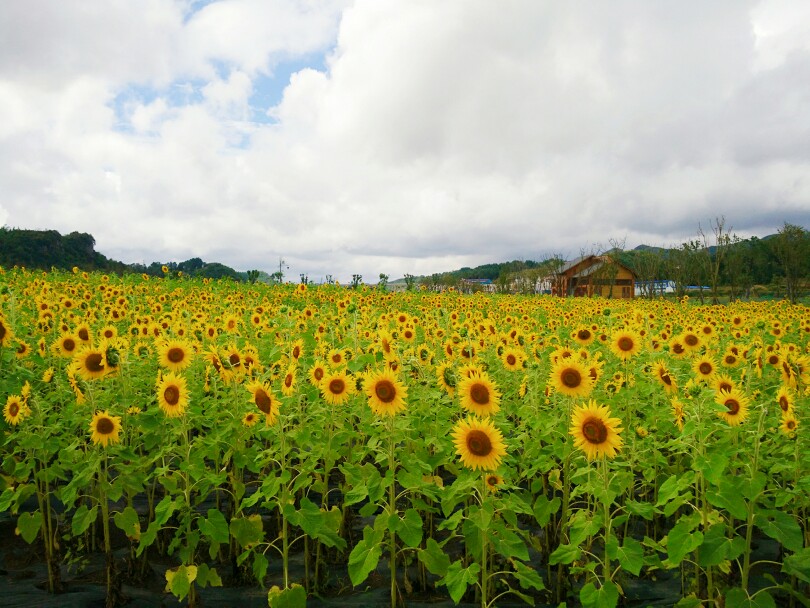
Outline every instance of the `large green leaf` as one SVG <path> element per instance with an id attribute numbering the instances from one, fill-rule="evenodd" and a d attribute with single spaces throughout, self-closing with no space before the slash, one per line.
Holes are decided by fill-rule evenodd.
<path id="1" fill-rule="evenodd" d="M 635 576 L 638 576 L 643 565 L 643 548 L 641 543 L 631 537 L 625 537 L 623 544 L 619 546 L 616 537 L 611 534 L 610 538 L 607 545 L 608 556 L 612 559 L 616 559 L 623 569 L 631 573 Z"/>
<path id="2" fill-rule="evenodd" d="M 42 524 L 42 514 L 38 511 L 32 512 L 34 513 L 24 512 L 18 517 L 17 526 L 23 539 L 30 544 L 35 540 Z"/>
<path id="3" fill-rule="evenodd" d="M 446 586 L 453 601 L 458 604 L 466 591 L 468 586 L 477 582 L 480 570 L 480 566 L 476 563 L 471 564 L 468 568 L 463 568 L 460 560 L 451 564 L 446 574 L 438 583 Z"/>
<path id="4" fill-rule="evenodd" d="M 577 545 L 565 544 L 561 544 L 553 551 L 549 557 L 549 565 L 566 564 L 570 564 L 581 556 L 581 548 Z"/>
<path id="5" fill-rule="evenodd" d="M 135 541 L 139 540 L 141 535 L 141 527 L 139 517 L 136 511 L 132 507 L 128 506 L 122 511 L 115 513 L 113 520 L 116 526 L 125 533 L 128 538 Z"/>
<path id="6" fill-rule="evenodd" d="M 71 529 L 73 536 L 78 536 L 84 533 L 92 523 L 96 521 L 98 512 L 98 505 L 94 505 L 92 509 L 88 509 L 86 505 L 83 502 L 75 512 L 72 520 Z"/>
<path id="7" fill-rule="evenodd" d="M 423 523 L 421 517 L 416 509 L 411 508 L 405 512 L 399 523 L 396 531 L 397 535 L 408 547 L 415 548 L 419 546 L 421 542 L 423 533 L 422 529 Z"/>
<path id="8" fill-rule="evenodd" d="M 370 572 L 376 568 L 382 553 L 382 542 L 384 534 L 384 529 L 376 529 L 366 526 L 363 530 L 363 539 L 354 547 L 349 556 L 348 570 L 352 584 L 356 586 L 363 582 L 368 576 Z"/>
<path id="9" fill-rule="evenodd" d="M 591 582 L 584 585 L 580 591 L 579 597 L 584 608 L 614 608 L 618 605 L 619 592 L 617 586 L 611 581 L 603 581 L 603 585 L 598 588 Z"/>
<path id="10" fill-rule="evenodd" d="M 293 584 L 289 588 L 281 589 L 277 586 L 273 586 L 268 593 L 268 600 L 269 608 L 306 608 L 307 596 L 306 591 L 301 585 Z"/>
<path id="11" fill-rule="evenodd" d="M 786 548 L 791 551 L 800 551 L 803 547 L 803 534 L 801 529 L 793 516 L 788 513 L 777 510 L 761 510 L 755 514 L 754 524 L 770 537 L 778 541 Z"/>
<path id="12" fill-rule="evenodd" d="M 237 542 L 241 547 L 248 548 L 262 540 L 263 536 L 263 523 L 261 518 L 257 513 L 248 517 L 244 517 L 232 519 L 229 527 L 231 535 L 235 538 Z"/>
<path id="13" fill-rule="evenodd" d="M 446 574 L 450 564 L 450 560 L 448 556 L 442 549 L 440 545 L 432 538 L 428 538 L 426 544 L 426 548 L 418 550 L 418 559 L 424 564 L 428 571 L 435 575 L 442 576 Z"/>

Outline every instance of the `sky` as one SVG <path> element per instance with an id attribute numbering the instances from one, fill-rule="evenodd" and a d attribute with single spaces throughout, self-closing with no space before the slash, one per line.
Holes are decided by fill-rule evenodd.
<path id="1" fill-rule="evenodd" d="M 244 270 L 276 271 L 282 258 L 288 279 L 349 280 L 354 273 L 373 284 L 382 272 L 392 279 L 516 259 L 571 258 L 616 244 L 676 246 L 723 216 L 726 228 L 743 238 L 775 233 L 786 221 L 810 228 L 810 3 L 791 0 L 580 1 L 504 0 L 8 0 L 0 3 L 0 226 L 91 233 L 101 254 L 127 263 L 178 262 L 194 257 Z"/>

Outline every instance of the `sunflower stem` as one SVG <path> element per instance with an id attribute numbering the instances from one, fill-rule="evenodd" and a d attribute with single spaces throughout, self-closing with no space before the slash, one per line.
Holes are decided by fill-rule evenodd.
<path id="1" fill-rule="evenodd" d="M 390 421 L 389 436 L 389 469 L 391 476 L 391 481 L 389 487 L 389 496 L 388 505 L 390 518 L 398 516 L 396 506 L 396 490 L 395 486 L 396 474 L 395 445 L 394 433 L 395 429 L 395 416 L 389 416 Z M 389 527 L 389 557 L 391 584 L 390 594 L 391 608 L 395 608 L 397 599 L 396 578 L 396 544 L 395 531 Z"/>
<path id="2" fill-rule="evenodd" d="M 743 590 L 748 591 L 748 584 L 750 569 L 751 547 L 754 524 L 755 507 L 756 497 L 752 497 L 746 504 L 747 510 L 746 528 L 745 547 L 743 557 L 743 563 L 741 575 L 741 586 Z M 767 412 L 767 406 L 763 406 L 759 418 L 755 438 L 754 452 L 751 467 L 751 479 L 753 480 L 756 475 L 758 468 L 758 461 L 760 446 L 760 438 L 762 433 L 765 416 Z"/>

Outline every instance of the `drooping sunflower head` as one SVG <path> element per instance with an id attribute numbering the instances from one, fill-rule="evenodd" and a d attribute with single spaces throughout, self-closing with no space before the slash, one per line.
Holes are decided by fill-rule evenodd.
<path id="1" fill-rule="evenodd" d="M 591 393 L 593 386 L 593 380 L 588 369 L 577 358 L 572 357 L 568 358 L 560 359 L 554 365 L 551 370 L 549 382 L 556 391 L 564 395 L 576 397 L 586 397 Z"/>
<path id="2" fill-rule="evenodd" d="M 168 417 L 179 417 L 185 412 L 188 405 L 188 395 L 186 379 L 178 375 L 171 371 L 161 378 L 158 384 L 157 397 L 160 408 Z"/>
<path id="3" fill-rule="evenodd" d="M 106 447 L 110 444 L 117 444 L 120 440 L 119 434 L 121 429 L 121 418 L 118 416 L 112 416 L 106 410 L 94 413 L 90 425 L 91 437 L 92 443 Z"/>
<path id="4" fill-rule="evenodd" d="M 610 412 L 607 406 L 597 404 L 593 399 L 588 402 L 576 407 L 572 413 L 570 433 L 574 438 L 574 445 L 585 453 L 588 460 L 593 460 L 597 458 L 614 458 L 623 445 L 623 441 L 620 434 L 623 430 L 619 419 L 610 417 Z"/>
<path id="5" fill-rule="evenodd" d="M 474 414 L 481 416 L 488 416 L 493 414 L 500 409 L 500 393 L 493 381 L 489 378 L 487 374 L 482 372 L 481 374 L 475 374 L 468 376 L 462 376 L 458 386 L 459 393 L 462 407 Z"/>
<path id="6" fill-rule="evenodd" d="M 458 422 L 455 426 L 452 434 L 457 453 L 465 466 L 474 470 L 479 469 L 486 471 L 496 470 L 506 453 L 506 449 L 501 432 L 497 429 L 489 418 L 481 419 L 471 416 Z"/>
<path id="7" fill-rule="evenodd" d="M 715 399 L 716 403 L 725 407 L 725 411 L 718 412 L 718 415 L 731 425 L 734 426 L 741 424 L 748 416 L 749 398 L 744 395 L 740 389 L 734 388 L 729 391 L 724 390 L 720 390 L 717 394 Z"/>
<path id="8" fill-rule="evenodd" d="M 277 400 L 273 394 L 270 386 L 266 383 L 256 380 L 247 385 L 247 390 L 251 393 L 254 404 L 263 414 L 271 419 L 275 419 L 278 409 L 278 404 Z"/>
<path id="9" fill-rule="evenodd" d="M 664 387 L 665 391 L 669 393 L 677 391 L 677 385 L 674 377 L 665 364 L 659 361 L 655 364 L 654 371 L 655 376 Z"/>
<path id="10" fill-rule="evenodd" d="M 788 386 L 782 385 L 779 390 L 776 396 L 776 400 L 783 415 L 793 411 L 794 398 L 793 391 Z"/>
<path id="11" fill-rule="evenodd" d="M 396 374 L 389 370 L 369 373 L 364 382 L 364 389 L 368 397 L 368 403 L 374 413 L 381 416 L 385 415 L 392 416 L 406 408 L 407 388 L 398 378 Z"/>

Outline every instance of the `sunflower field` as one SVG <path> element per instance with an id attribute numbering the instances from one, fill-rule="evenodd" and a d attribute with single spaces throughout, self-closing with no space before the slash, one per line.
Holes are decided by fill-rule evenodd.
<path id="1" fill-rule="evenodd" d="M 45 273 L 16 268 L 0 273 L 0 397 L 3 401 L 0 501 L 2 544 L 23 544 L 48 566 L 43 588 L 54 594 L 70 588 L 72 577 L 96 564 L 108 606 L 124 605 L 130 589 L 149 584 L 193 607 L 221 588 L 254 589 L 271 606 L 296 606 L 377 592 L 385 605 L 454 604 L 489 606 L 810 606 L 810 458 L 805 430 L 810 392 L 810 312 L 783 302 L 699 306 L 687 301 L 635 301 L 425 292 L 395 293 L 330 286 L 238 284 L 234 282 L 54 271 Z"/>

